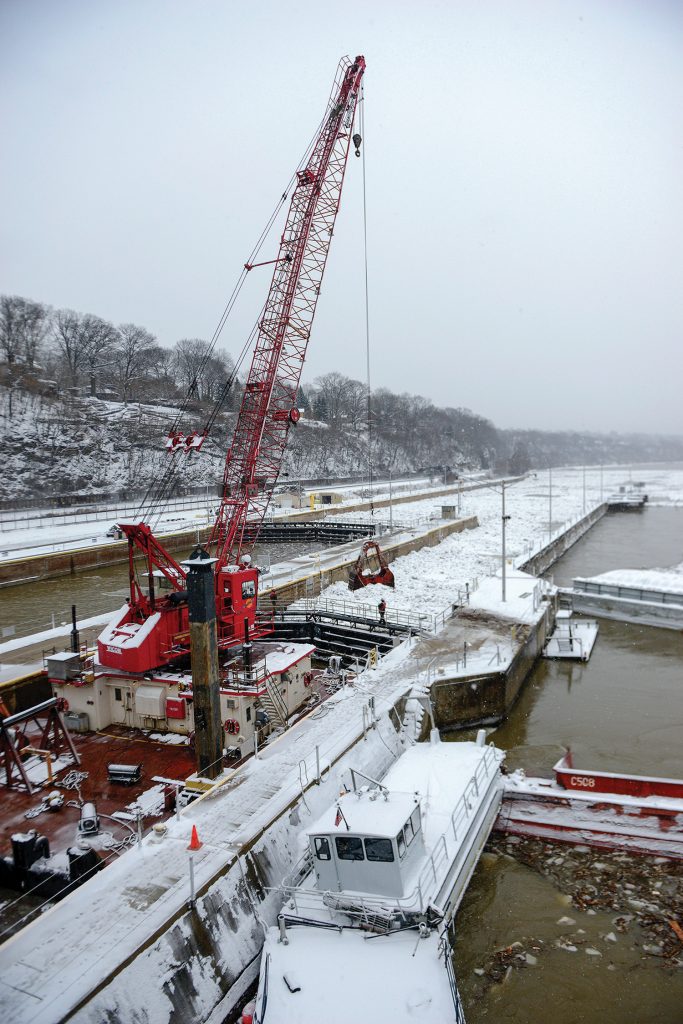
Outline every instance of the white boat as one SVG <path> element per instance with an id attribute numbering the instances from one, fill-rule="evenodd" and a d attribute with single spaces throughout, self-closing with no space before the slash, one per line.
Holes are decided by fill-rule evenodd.
<path id="1" fill-rule="evenodd" d="M 554 659 L 567 659 L 588 661 L 597 638 L 599 626 L 595 620 L 583 619 L 574 619 L 570 610 L 559 609 L 557 613 L 554 631 L 547 641 L 543 653 L 544 657 Z"/>
<path id="2" fill-rule="evenodd" d="M 465 1022 L 453 969 L 448 930 L 500 807 L 503 788 L 500 767 L 505 754 L 485 742 L 483 729 L 475 742 L 442 743 L 434 730 L 431 742 L 413 746 L 400 757 L 381 782 L 351 771 L 347 789 L 307 831 L 308 846 L 298 872 L 299 885 L 293 877 L 281 887 L 284 903 L 276 928 L 268 928 L 262 958 L 257 999 L 242 1018 L 260 1024 L 342 1024 L 363 1019 L 393 1022 Z"/>

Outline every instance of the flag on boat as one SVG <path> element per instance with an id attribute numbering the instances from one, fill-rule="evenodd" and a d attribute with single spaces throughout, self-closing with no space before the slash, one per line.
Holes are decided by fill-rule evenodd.
<path id="1" fill-rule="evenodd" d="M 335 819 L 335 827 L 338 827 L 343 819 L 343 816 L 339 805 L 337 805 L 337 813 Z"/>

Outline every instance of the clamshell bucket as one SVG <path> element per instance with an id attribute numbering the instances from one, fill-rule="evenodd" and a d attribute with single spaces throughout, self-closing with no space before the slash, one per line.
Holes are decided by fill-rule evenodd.
<path id="1" fill-rule="evenodd" d="M 364 544 L 360 554 L 355 564 L 349 572 L 349 590 L 354 591 L 371 584 L 381 584 L 393 589 L 395 585 L 394 576 L 376 541 L 369 541 Z"/>

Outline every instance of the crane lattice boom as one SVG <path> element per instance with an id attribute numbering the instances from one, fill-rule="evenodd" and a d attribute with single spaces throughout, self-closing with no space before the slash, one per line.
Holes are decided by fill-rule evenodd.
<path id="1" fill-rule="evenodd" d="M 290 425 L 298 420 L 297 399 L 299 383 L 339 205 L 365 62 L 363 56 L 340 61 L 325 117 L 305 167 L 298 172 L 261 322 L 232 442 L 226 456 L 222 500 L 210 538 L 215 562 L 215 583 L 218 641 L 223 647 L 240 642 L 245 628 L 254 636 L 266 634 L 268 626 L 255 626 L 259 570 L 242 561 L 247 545 L 253 544 L 270 502 L 279 474 Z M 117 621 L 112 622 L 98 638 L 99 659 L 102 665 L 131 672 L 146 672 L 189 652 L 189 626 L 185 568 L 167 553 L 146 523 L 121 524 L 129 544 L 130 600 Z M 145 557 L 149 581 L 147 594 L 137 581 L 134 560 L 135 549 Z"/>
<path id="2" fill-rule="evenodd" d="M 324 124 L 305 168 L 298 173 L 264 311 L 231 447 L 226 456 L 223 499 L 210 539 L 220 566 L 240 557 L 246 546 L 244 534 L 246 523 L 250 524 L 249 538 L 254 538 L 253 524 L 262 524 L 278 478 L 290 425 L 298 419 L 296 403 L 302 369 L 340 201 L 355 114 L 365 62 L 360 56 L 353 63 L 346 57 L 340 64 Z"/>

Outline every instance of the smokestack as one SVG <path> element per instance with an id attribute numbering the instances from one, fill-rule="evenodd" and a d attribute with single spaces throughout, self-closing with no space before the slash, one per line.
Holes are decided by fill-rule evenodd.
<path id="1" fill-rule="evenodd" d="M 218 777 L 222 771 L 223 745 L 223 734 L 220 711 L 218 654 L 217 643 L 214 566 L 217 560 L 198 545 L 184 564 L 188 569 L 187 582 L 191 647 L 191 667 L 194 703 L 195 746 L 198 775 L 211 779 Z"/>
<path id="2" fill-rule="evenodd" d="M 74 653 L 80 653 L 80 638 L 77 626 L 76 606 L 72 605 L 71 609 L 72 613 L 72 630 L 70 635 L 71 639 L 71 651 Z"/>
<path id="3" fill-rule="evenodd" d="M 252 643 L 250 642 L 249 619 L 245 617 L 244 620 L 244 641 L 243 650 L 245 675 L 249 677 L 252 667 Z"/>

